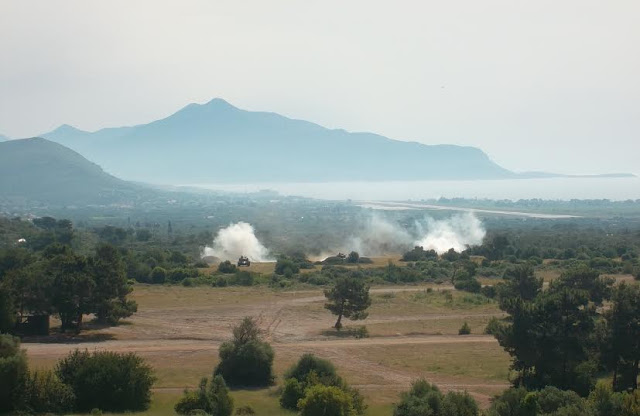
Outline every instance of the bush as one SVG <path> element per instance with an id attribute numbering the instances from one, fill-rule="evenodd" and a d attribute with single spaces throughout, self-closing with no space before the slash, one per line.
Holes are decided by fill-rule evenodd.
<path id="1" fill-rule="evenodd" d="M 232 274 L 236 272 L 237 271 L 237 267 L 234 263 L 233 265 L 229 260 L 225 260 L 227 261 L 221 262 L 218 266 L 217 270 L 219 273 L 228 274 Z"/>
<path id="2" fill-rule="evenodd" d="M 477 416 L 479 411 L 478 406 L 474 399 L 466 393 L 451 392 L 444 396 L 437 387 L 429 383 L 423 379 L 419 379 L 414 382 L 409 392 L 402 393 L 400 403 L 396 404 L 394 409 L 393 416 L 420 416 L 424 415 L 433 416 Z"/>
<path id="3" fill-rule="evenodd" d="M 174 268 L 169 271 L 167 275 L 168 278 L 171 283 L 178 283 L 183 281 L 189 278 L 197 278 L 199 274 L 197 269 L 179 268 Z"/>
<path id="4" fill-rule="evenodd" d="M 235 414 L 238 415 L 255 415 L 256 413 L 254 409 L 250 406 L 246 405 L 248 406 L 243 406 L 239 408 L 237 408 Z"/>
<path id="5" fill-rule="evenodd" d="M 278 275 L 282 275 L 291 276 L 298 273 L 300 268 L 298 264 L 292 260 L 285 256 L 278 257 L 275 267 L 275 273 Z"/>
<path id="6" fill-rule="evenodd" d="M 279 401 L 281 407 L 292 410 L 297 410 L 299 400 L 303 398 L 304 396 L 306 384 L 299 381 L 295 378 L 287 378 L 285 382 Z"/>
<path id="7" fill-rule="evenodd" d="M 480 293 L 482 288 L 480 282 L 476 279 L 472 277 L 461 279 L 456 279 L 454 286 L 456 290 L 459 290 L 474 293 Z"/>
<path id="8" fill-rule="evenodd" d="M 413 250 L 405 253 L 402 258 L 402 261 L 418 261 L 435 260 L 439 257 L 435 250 L 424 250 L 424 248 L 420 246 L 416 246 Z"/>
<path id="9" fill-rule="evenodd" d="M 459 335 L 467 335 L 471 334 L 471 329 L 467 322 L 465 321 L 462 326 L 459 330 Z"/>
<path id="10" fill-rule="evenodd" d="M 74 408 L 75 396 L 71 387 L 61 382 L 59 378 L 51 370 L 31 373 L 26 380 L 21 396 L 21 409 L 31 413 L 41 414 L 44 413 L 50 413 L 63 414 L 71 412 Z"/>
<path id="11" fill-rule="evenodd" d="M 244 271 L 238 271 L 235 275 L 235 283 L 236 285 L 245 286 L 252 286 L 254 283 L 254 277 L 250 272 Z"/>
<path id="12" fill-rule="evenodd" d="M 622 400 L 621 413 L 622 416 L 636 416 L 640 415 L 640 392 L 639 388 L 634 390 L 623 394 Z"/>
<path id="13" fill-rule="evenodd" d="M 335 368 L 332 363 L 327 360 L 319 358 L 311 354 L 304 354 L 285 374 L 285 385 L 280 398 L 280 403 L 283 408 L 294 410 L 299 409 L 300 400 L 305 396 L 307 391 L 312 387 L 316 385 L 329 386 L 340 389 L 351 397 L 351 404 L 356 414 L 363 414 L 366 408 L 362 397 L 357 390 L 349 387 L 337 374 Z"/>
<path id="14" fill-rule="evenodd" d="M 544 416 L 590 416 L 594 414 L 588 401 L 582 398 L 572 391 L 564 391 L 551 386 L 548 386 L 541 390 L 533 392 L 529 392 L 524 388 L 512 388 L 507 390 L 501 395 L 495 398 L 488 413 L 489 416 L 533 416 L 537 415 Z"/>
<path id="15" fill-rule="evenodd" d="M 0 335 L 0 413 L 12 410 L 16 408 L 24 385 L 27 379 L 28 371 L 27 359 L 24 351 L 20 349 L 20 342 L 19 338 L 8 335 Z"/>
<path id="16" fill-rule="evenodd" d="M 610 383 L 603 380 L 600 380 L 596 385 L 592 392 L 590 393 L 588 398 L 590 406 L 593 409 L 595 416 L 605 416 L 620 415 L 622 411 L 623 394 L 619 393 L 614 393 Z"/>
<path id="17" fill-rule="evenodd" d="M 488 298 L 493 299 L 496 297 L 497 293 L 496 287 L 492 285 L 487 285 L 482 287 L 481 286 L 480 293 Z"/>
<path id="18" fill-rule="evenodd" d="M 233 409 L 233 400 L 229 394 L 229 391 L 223 378 L 219 375 L 213 377 L 211 384 L 207 378 L 202 378 L 200 384 L 198 391 L 185 391 L 183 396 L 175 406 L 174 409 L 179 415 L 192 415 L 198 412 L 209 415 L 220 416 L 231 416 Z"/>
<path id="19" fill-rule="evenodd" d="M 150 389 L 155 381 L 151 368 L 139 357 L 133 353 L 125 354 L 120 354 L 112 352 L 100 351 L 92 352 L 75 350 L 65 358 L 59 361 L 56 368 L 56 373 L 60 380 L 71 387 L 76 397 L 76 411 L 87 412 L 94 408 L 116 412 L 145 410 L 149 407 L 151 393 Z"/>
<path id="20" fill-rule="evenodd" d="M 331 283 L 331 281 L 328 277 L 321 275 L 311 275 L 313 276 L 309 277 L 307 281 L 309 284 L 321 286 L 323 285 L 327 285 Z"/>
<path id="21" fill-rule="evenodd" d="M 167 273 L 165 269 L 161 267 L 155 267 L 151 272 L 150 278 L 152 283 L 157 284 L 162 284 L 166 281 Z"/>
<path id="22" fill-rule="evenodd" d="M 444 397 L 442 401 L 442 410 L 440 414 L 443 416 L 477 416 L 479 412 L 478 406 L 474 399 L 467 393 L 449 392 Z"/>
<path id="23" fill-rule="evenodd" d="M 329 378 L 337 378 L 336 370 L 334 366 L 330 361 L 315 356 L 312 354 L 308 353 L 301 356 L 297 363 L 292 366 L 285 374 L 285 379 L 293 378 L 299 381 L 304 381 L 311 372 L 315 372 L 316 376 L 322 379 Z"/>
<path id="24" fill-rule="evenodd" d="M 527 390 L 522 387 L 506 389 L 501 395 L 495 397 L 488 412 L 488 416 L 534 416 L 536 413 L 536 408 L 529 403 L 525 403 L 525 398 L 529 394 Z"/>
<path id="25" fill-rule="evenodd" d="M 550 386 L 548 386 L 537 392 L 533 393 L 533 399 L 540 410 L 541 414 L 552 414 L 555 412 L 562 414 L 589 415 L 591 413 L 587 401 L 583 399 L 576 393 L 572 391 L 566 391 Z"/>
<path id="26" fill-rule="evenodd" d="M 272 366 L 275 353 L 269 344 L 261 340 L 257 323 L 252 318 L 246 317 L 240 325 L 233 329 L 234 336 L 233 340 L 223 343 L 219 350 L 220 361 L 213 374 L 222 376 L 230 386 L 242 386 L 259 387 L 271 385 L 274 379 Z"/>
<path id="27" fill-rule="evenodd" d="M 442 406 L 442 394 L 436 386 L 429 383 L 423 379 L 419 379 L 413 382 L 409 392 L 402 393 L 400 402 L 394 405 L 394 409 L 393 416 L 406 416 L 429 415 L 435 416 L 439 414 Z"/>
<path id="28" fill-rule="evenodd" d="M 311 387 L 307 390 L 304 398 L 299 401 L 300 416 L 324 416 L 328 415 L 335 416 L 354 416 L 356 412 L 353 405 L 353 398 L 346 392 L 337 387 L 330 386 L 326 386 L 318 384 Z"/>
<path id="29" fill-rule="evenodd" d="M 358 252 L 353 251 L 349 253 L 346 259 L 346 262 L 349 263 L 356 264 L 354 263 L 359 263 L 360 256 Z"/>
<path id="30" fill-rule="evenodd" d="M 484 334 L 491 335 L 497 335 L 502 327 L 502 322 L 496 317 L 492 317 L 487 324 L 484 330 Z"/>
<path id="31" fill-rule="evenodd" d="M 369 333 L 367 327 L 363 325 L 359 327 L 354 330 L 354 337 L 357 339 L 369 338 Z"/>

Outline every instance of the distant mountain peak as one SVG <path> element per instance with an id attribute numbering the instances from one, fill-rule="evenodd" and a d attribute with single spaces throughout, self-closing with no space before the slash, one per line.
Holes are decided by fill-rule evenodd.
<path id="1" fill-rule="evenodd" d="M 185 116 L 191 116 L 195 114 L 199 114 L 216 113 L 227 111 L 235 110 L 239 110 L 238 108 L 232 105 L 224 99 L 220 98 L 214 98 L 209 101 L 203 104 L 197 103 L 191 103 L 187 105 L 178 111 L 172 116 L 169 117 L 169 118 L 180 115 Z M 157 120 L 161 122 L 167 119 Z"/>
<path id="2" fill-rule="evenodd" d="M 86 132 L 68 124 L 63 124 L 48 134 L 56 133 L 54 134 L 61 134 L 86 133 Z"/>
<path id="3" fill-rule="evenodd" d="M 224 99 L 216 97 L 207 102 L 207 103 L 203 104 L 203 106 L 210 107 L 217 107 L 222 108 L 226 107 L 231 108 L 237 108 Z"/>

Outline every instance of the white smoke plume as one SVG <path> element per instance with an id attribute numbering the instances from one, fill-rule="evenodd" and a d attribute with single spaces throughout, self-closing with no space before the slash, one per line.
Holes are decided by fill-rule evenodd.
<path id="1" fill-rule="evenodd" d="M 419 235 L 423 235 L 415 241 L 415 246 L 421 246 L 426 250 L 435 250 L 438 254 L 442 254 L 452 248 L 458 252 L 465 250 L 468 246 L 481 244 L 485 236 L 486 232 L 480 220 L 473 213 L 465 213 L 467 214 L 456 215 L 444 220 L 434 220 L 430 218 L 426 218 L 426 224 L 420 223 L 415 224 Z"/>
<path id="2" fill-rule="evenodd" d="M 346 245 L 347 247 L 346 251 L 356 251 L 362 255 L 369 256 L 375 256 L 396 253 L 405 251 L 411 247 L 412 238 L 411 235 L 397 224 L 391 222 L 379 215 L 375 214 L 366 219 L 363 229 L 358 235 L 351 238 Z"/>
<path id="3" fill-rule="evenodd" d="M 269 250 L 257 239 L 253 226 L 245 222 L 238 222 L 220 230 L 214 240 L 212 247 L 207 246 L 203 250 L 202 257 L 212 256 L 222 260 L 236 261 L 241 256 L 247 256 L 251 261 L 258 262 L 264 262 L 273 261 L 269 254 Z"/>
<path id="4" fill-rule="evenodd" d="M 486 232 L 480 220 L 473 213 L 467 213 L 440 220 L 427 217 L 422 221 L 416 221 L 414 230 L 408 231 L 396 223 L 390 221 L 378 214 L 374 214 L 366 219 L 362 228 L 358 235 L 350 238 L 339 251 L 347 253 L 352 250 L 364 256 L 377 256 L 404 252 L 416 246 L 423 246 L 426 251 L 432 249 L 441 254 L 452 248 L 459 253 L 469 246 L 481 244 Z"/>

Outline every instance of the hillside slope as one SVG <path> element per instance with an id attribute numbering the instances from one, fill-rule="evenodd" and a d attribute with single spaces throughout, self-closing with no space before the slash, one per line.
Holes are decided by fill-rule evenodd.
<path id="1" fill-rule="evenodd" d="M 272 113 L 243 111 L 220 99 L 215 99 L 204 105 L 191 104 L 167 118 L 147 124 L 129 127 L 103 129 L 93 133 L 82 131 L 66 125 L 42 136 L 75 150 L 100 165 L 108 172 L 122 178 L 155 183 L 178 184 L 287 181 L 292 182 L 382 180 L 456 179 L 493 179 L 514 177 L 513 173 L 495 164 L 478 148 L 449 145 L 427 145 L 393 140 L 372 133 L 352 133 L 341 130 L 331 130 L 309 122 L 291 119 Z"/>
<path id="2" fill-rule="evenodd" d="M 76 205 L 81 204 L 107 204 L 124 201 L 131 198 L 135 198 L 141 187 L 118 179 L 106 173 L 97 165 L 87 160 L 77 153 L 59 144 L 40 138 L 13 140 L 0 143 L 0 200 L 17 203 L 37 201 L 46 204 Z"/>

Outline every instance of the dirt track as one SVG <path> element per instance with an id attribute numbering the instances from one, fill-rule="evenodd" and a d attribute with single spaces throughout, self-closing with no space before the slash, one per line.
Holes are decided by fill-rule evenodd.
<path id="1" fill-rule="evenodd" d="M 154 352 L 161 351 L 165 352 L 174 351 L 217 351 L 220 345 L 220 341 L 190 340 L 164 340 L 160 342 L 156 340 L 131 340 L 127 341 L 115 340 L 108 340 L 99 342 L 57 343 L 27 343 L 22 345 L 30 356 L 44 355 L 49 356 L 62 356 L 75 349 L 104 350 L 123 352 Z M 481 335 L 471 335 L 462 337 L 450 335 L 433 335 L 429 336 L 382 337 L 359 339 L 337 339 L 317 341 L 316 340 L 297 342 L 275 342 L 271 345 L 277 350 L 292 348 L 325 348 L 362 347 L 384 345 L 437 344 L 480 343 L 496 343 L 495 339 L 491 336 Z"/>

